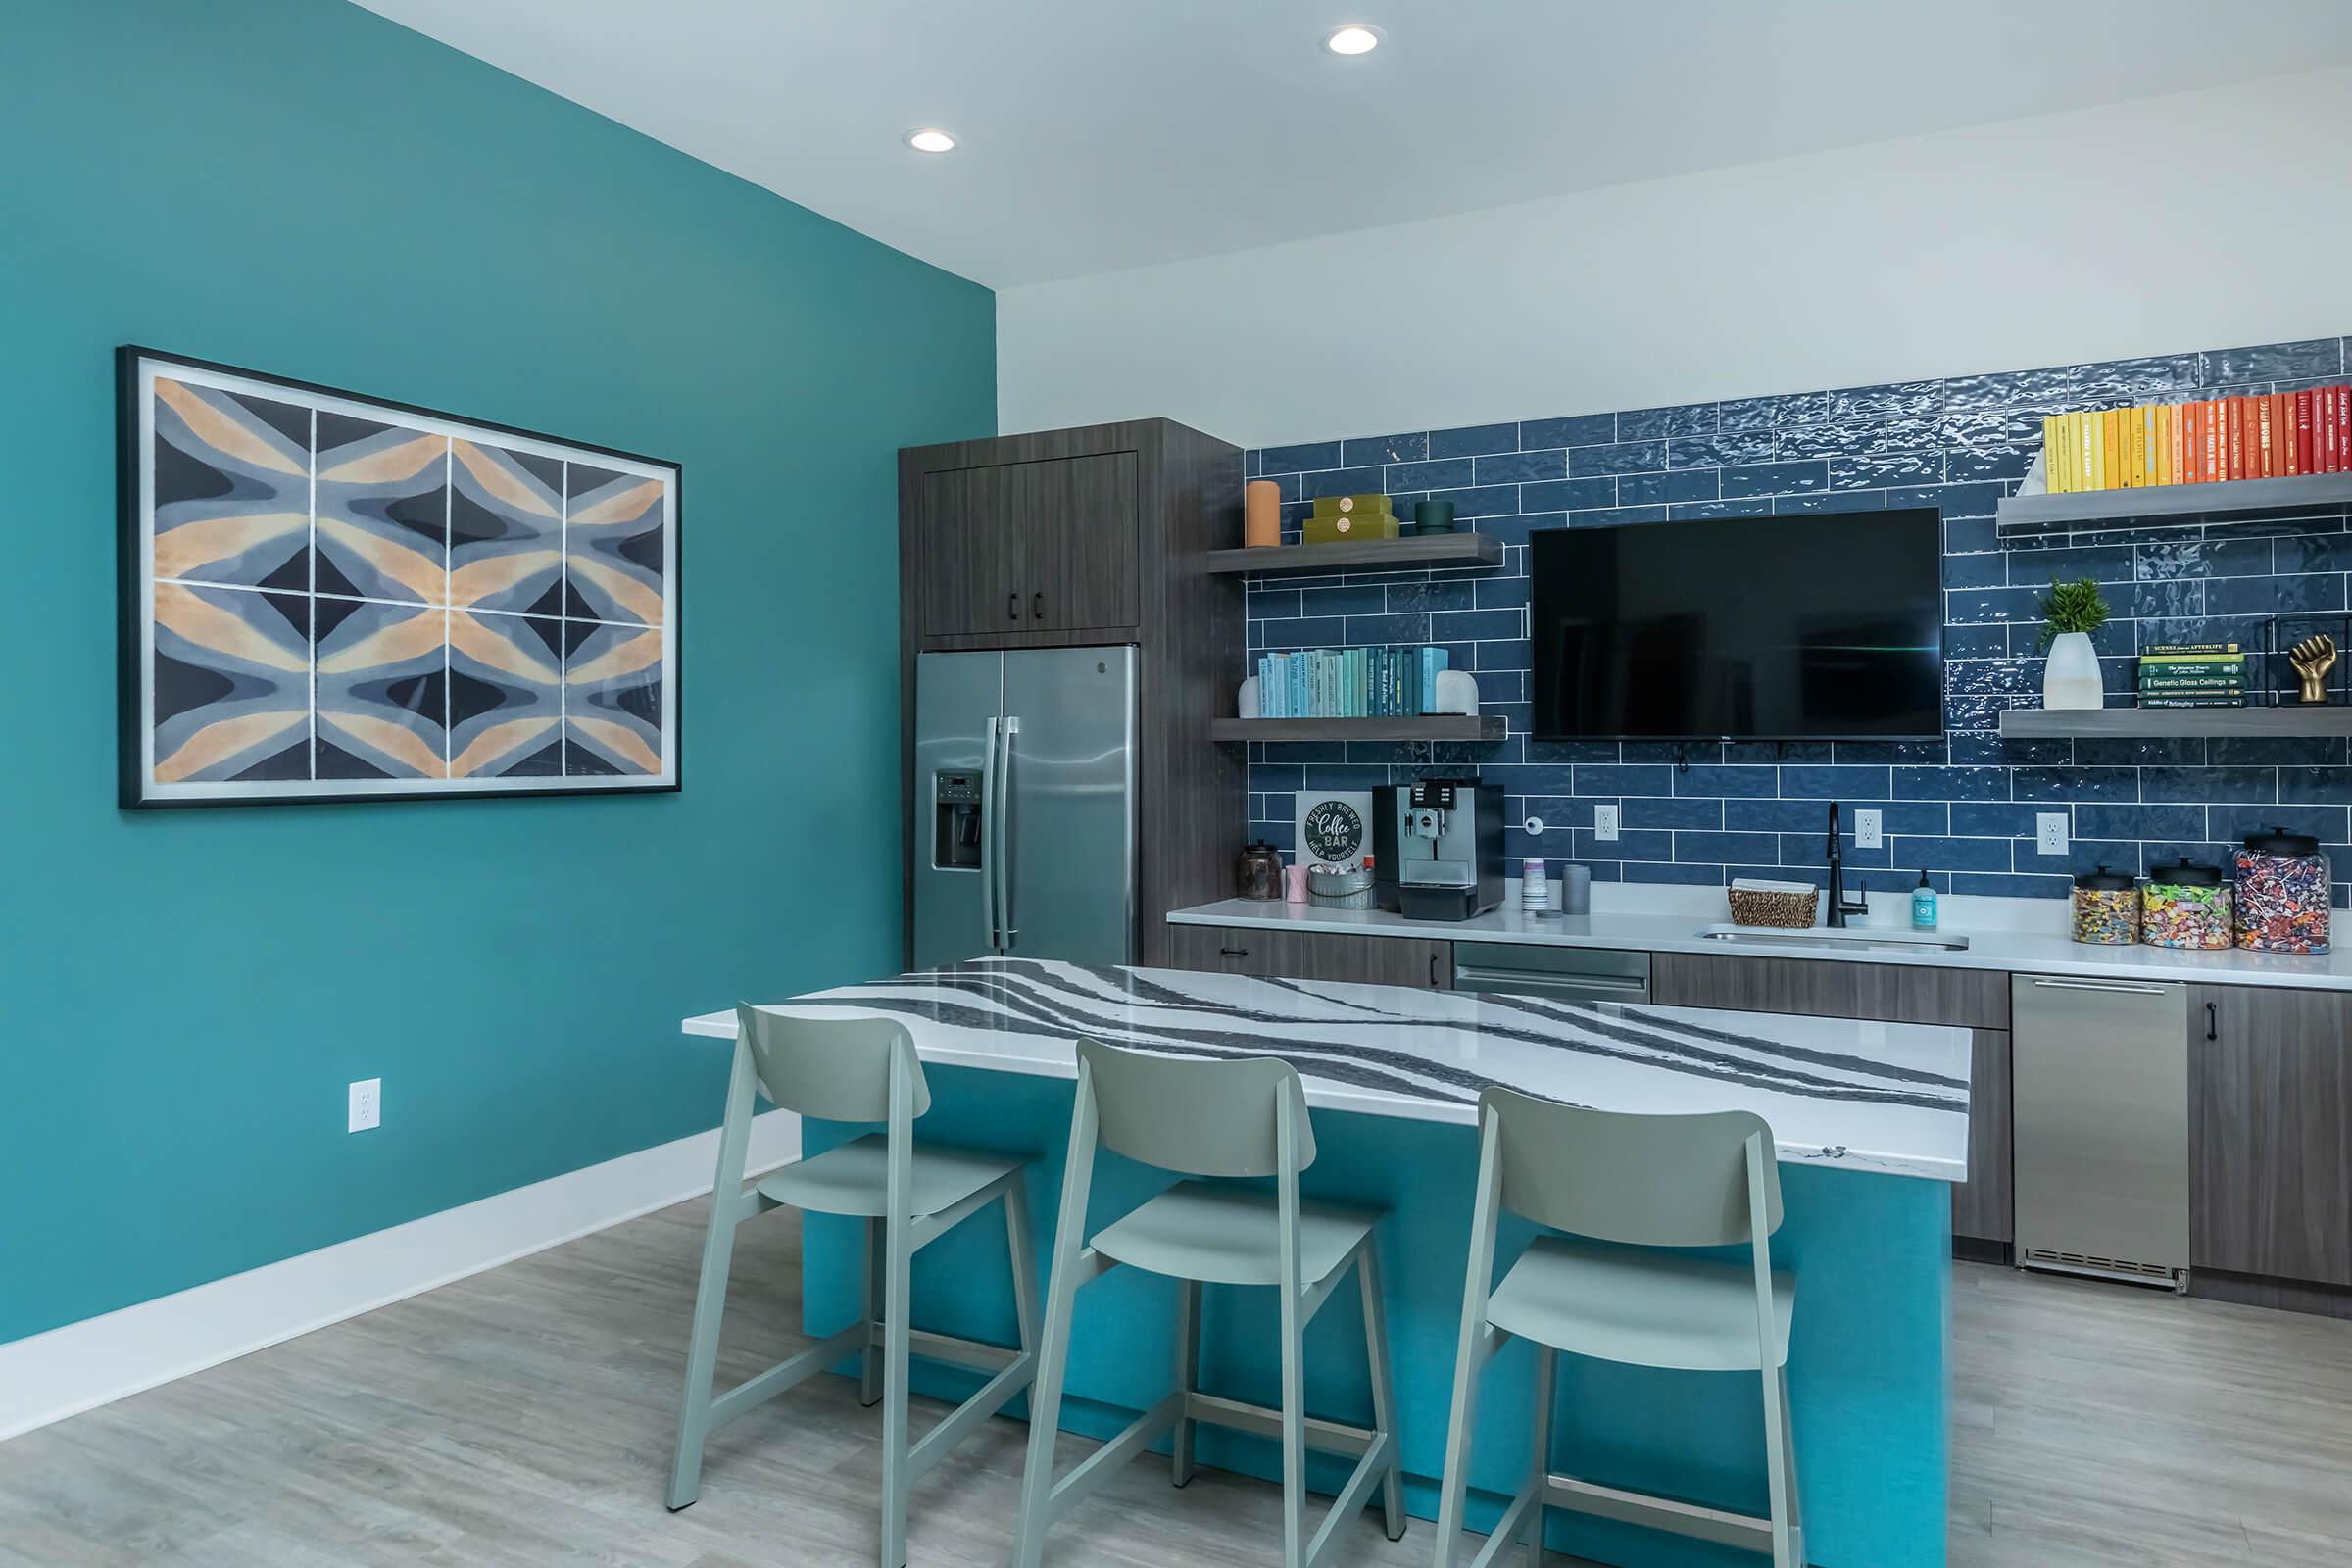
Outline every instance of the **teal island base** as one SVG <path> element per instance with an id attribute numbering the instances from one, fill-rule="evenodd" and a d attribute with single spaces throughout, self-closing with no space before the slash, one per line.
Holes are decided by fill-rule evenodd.
<path id="1" fill-rule="evenodd" d="M 1929 1568 L 1945 1563 L 1950 1187 L 1942 1181 L 1790 1161 L 1782 1166 L 1787 1218 L 1772 1252 L 1799 1281 L 1788 1373 L 1809 1559 L 1818 1568 Z M 1313 1114 L 1320 1156 L 1301 1183 L 1306 1196 L 1389 1210 L 1379 1230 L 1412 1535 L 1427 1541 L 1441 1474 L 1470 1232 L 1477 1145 L 1473 1127 L 1320 1109 Z M 1561 1357 L 1553 1472 L 1756 1515 L 1766 1510 L 1762 1405 L 1755 1375 L 1644 1371 Z M 1119 1267 L 1077 1296 L 1063 1428 L 1105 1439 L 1167 1394 L 1174 1371 L 1173 1282 Z M 1065 1080 L 926 1063 L 934 1102 L 917 1137 L 1034 1156 L 1027 1188 L 1043 1257 L 1055 1221 L 1075 1086 Z M 1004 1229 L 993 1207 L 918 1254 L 911 1289 L 914 1327 L 1011 1346 L 1016 1336 Z M 1486 1530 L 1529 1471 L 1533 1354 L 1515 1341 L 1486 1370 L 1476 1428 L 1470 1524 Z M 1278 1402 L 1277 1330 L 1272 1291 L 1209 1286 L 1203 1292 L 1200 1387 L 1266 1405 Z M 1626 1568 L 1754 1568 L 1759 1555 L 1554 1508 L 1547 1533 L 1551 1548 Z M 1371 1419 L 1360 1310 L 1353 1288 L 1336 1292 L 1307 1330 L 1309 1413 L 1360 1426 Z M 858 1319 L 863 1221 L 809 1214 L 805 1227 L 805 1330 L 822 1337 Z M 1088 1234 L 1170 1184 L 1169 1174 L 1104 1152 L 1099 1156 Z M 1273 1442 L 1200 1426 L 1198 1461 L 1272 1481 L 1281 1473 Z M 916 1358 L 914 1390 L 957 1401 L 979 1386 L 974 1373 Z M 804 1127 L 805 1152 L 816 1154 L 871 1128 L 810 1120 Z M 1495 1259 L 1498 1278 L 1534 1231 L 1507 1219 Z M 1317 1455 L 1311 1481 L 1327 1494 L 1346 1478 L 1345 1461 Z"/>

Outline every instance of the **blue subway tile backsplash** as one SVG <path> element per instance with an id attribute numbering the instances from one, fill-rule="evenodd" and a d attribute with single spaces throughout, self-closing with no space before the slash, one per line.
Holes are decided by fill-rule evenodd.
<path id="1" fill-rule="evenodd" d="M 2258 825 L 2314 833 L 2330 849 L 2339 878 L 2352 878 L 2352 751 L 2344 740 L 2000 741 L 1999 711 L 2039 703 L 2039 594 L 2055 575 L 2101 581 L 2117 618 L 2095 639 L 2110 694 L 2130 693 L 2143 643 L 2232 639 L 2259 647 L 2269 615 L 2344 613 L 2352 563 L 2352 518 L 2342 512 L 2241 523 L 2118 528 L 2003 543 L 1993 514 L 2039 451 L 2041 414 L 2071 408 L 2336 381 L 2352 368 L 2345 338 L 2328 337 L 2016 371 L 1298 443 L 1247 453 L 1246 471 L 1280 484 L 1290 539 L 1313 497 L 1369 491 L 1453 500 L 1461 523 L 1507 546 L 1499 567 L 1252 579 L 1247 601 L 1250 650 L 1429 640 L 1446 647 L 1510 731 L 1497 745 L 1255 744 L 1250 759 L 1250 832 L 1289 850 L 1297 791 L 1385 784 L 1434 772 L 1479 775 L 1506 790 L 1509 854 L 1586 860 L 1599 881 L 1716 885 L 1738 874 L 1821 877 L 1828 801 L 1844 805 L 1849 879 L 1883 893 L 1908 890 L 1924 868 L 1937 888 L 1963 894 L 2063 898 L 2072 872 L 2101 863 L 2137 871 L 2183 852 L 2211 858 Z M 1532 739 L 1526 542 L 1533 530 L 1886 507 L 1937 507 L 1943 514 L 1947 736 L 1929 743 L 1627 743 Z M 2070 816 L 2070 855 L 2038 855 L 2035 817 L 2055 809 Z M 1884 847 L 1852 849 L 1852 810 L 1880 809 Z M 1620 807 L 1619 836 L 1596 837 L 1593 808 Z"/>

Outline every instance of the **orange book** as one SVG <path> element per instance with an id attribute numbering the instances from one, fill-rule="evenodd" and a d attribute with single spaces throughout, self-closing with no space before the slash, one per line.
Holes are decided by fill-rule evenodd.
<path id="1" fill-rule="evenodd" d="M 2268 478 L 2278 476 L 2279 472 L 2277 439 L 2277 397 L 2267 393 L 2256 398 L 2259 431 L 2259 470 L 2254 462 L 2255 437 L 2249 439 L 2249 470 L 2251 475 Z"/>
<path id="2" fill-rule="evenodd" d="M 2207 482 L 2214 482 L 2227 477 L 2226 409 L 2222 399 L 2208 399 L 2202 405 L 2203 441 L 2204 449 L 2201 465 L 2202 478 Z"/>
<path id="3" fill-rule="evenodd" d="M 2247 447 L 2246 422 L 2248 398 L 2241 396 L 2228 398 L 2228 459 L 2225 477 L 2233 481 L 2247 478 Z"/>
<path id="4" fill-rule="evenodd" d="M 2157 406 L 2157 419 L 2159 483 L 2170 484 L 2180 482 L 2180 438 L 2177 422 L 2179 411 L 2177 405 L 2166 404 Z"/>
<path id="5" fill-rule="evenodd" d="M 2201 404 L 2191 401 L 2180 406 L 2180 420 L 2182 431 L 2182 449 L 2180 474 L 2181 482 L 2193 483 L 2199 481 L 2201 474 L 2201 448 L 2202 444 Z"/>

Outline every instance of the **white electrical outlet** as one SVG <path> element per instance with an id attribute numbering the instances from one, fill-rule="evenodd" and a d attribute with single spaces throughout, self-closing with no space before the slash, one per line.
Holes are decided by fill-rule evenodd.
<path id="1" fill-rule="evenodd" d="M 2069 846 L 2069 814 L 2065 812 L 2038 812 L 2036 816 L 2036 832 L 2037 854 L 2044 857 L 2066 856 Z"/>
<path id="2" fill-rule="evenodd" d="M 1614 804 L 1601 804 L 1594 807 L 1594 830 L 1596 839 L 1605 842 L 1616 841 L 1619 837 L 1619 807 Z"/>
<path id="3" fill-rule="evenodd" d="M 1882 811 L 1875 808 L 1861 808 L 1854 812 L 1855 845 L 1859 849 L 1877 849 L 1883 846 L 1882 827 Z"/>
<path id="4" fill-rule="evenodd" d="M 380 1124 L 380 1078 L 351 1082 L 348 1093 L 348 1131 L 354 1133 L 377 1128 Z"/>

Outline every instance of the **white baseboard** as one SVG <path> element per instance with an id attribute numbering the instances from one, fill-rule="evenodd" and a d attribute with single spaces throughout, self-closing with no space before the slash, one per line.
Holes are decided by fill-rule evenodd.
<path id="1" fill-rule="evenodd" d="M 106 1314 L 0 1346 L 0 1441 L 710 1191 L 718 1135 L 713 1129 Z M 757 1174 L 799 1156 L 799 1117 L 777 1109 L 754 1118 L 749 1168 Z"/>

